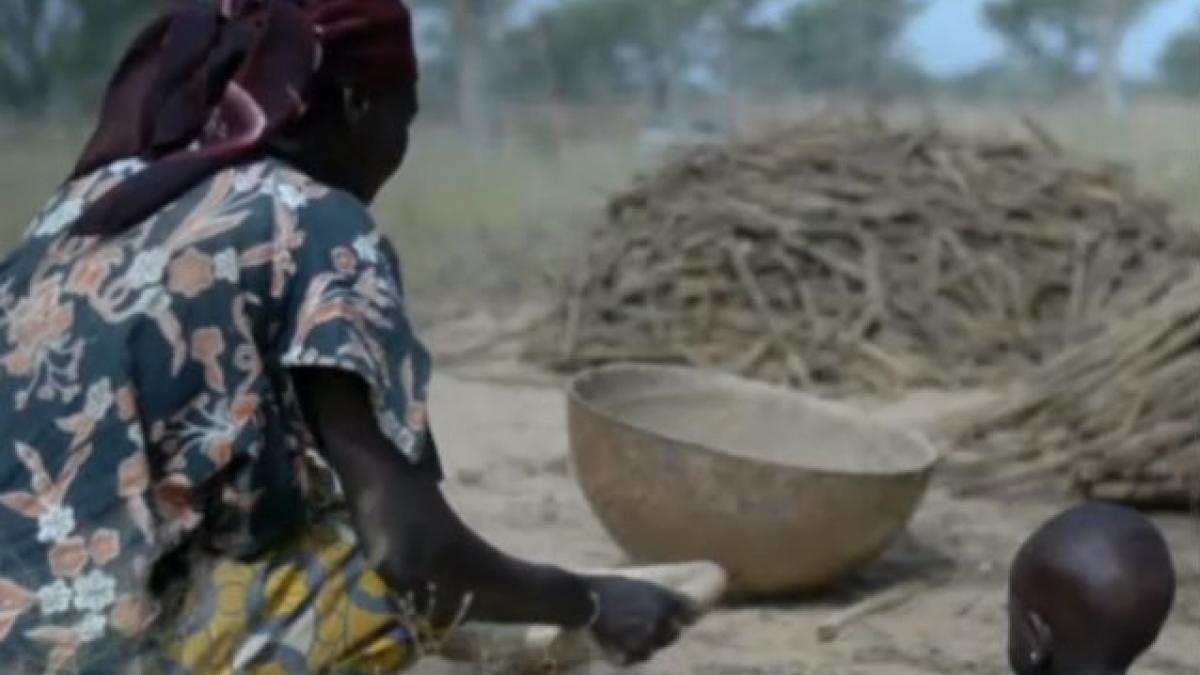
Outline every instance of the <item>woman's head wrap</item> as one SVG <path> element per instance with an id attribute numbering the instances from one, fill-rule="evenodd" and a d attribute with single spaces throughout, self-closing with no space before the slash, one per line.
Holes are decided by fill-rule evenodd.
<path id="1" fill-rule="evenodd" d="M 136 157 L 150 163 L 146 169 L 116 187 L 87 210 L 73 228 L 77 234 L 115 234 L 130 228 L 219 170 L 262 154 L 282 129 L 302 116 L 317 73 L 365 93 L 415 88 L 417 72 L 410 13 L 401 0 L 189 0 L 170 7 L 134 40 L 108 87 L 99 123 L 70 177 L 79 178 L 115 160 Z"/>

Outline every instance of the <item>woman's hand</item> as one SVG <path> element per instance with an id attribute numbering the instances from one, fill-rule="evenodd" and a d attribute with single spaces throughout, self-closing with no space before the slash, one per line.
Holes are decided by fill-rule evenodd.
<path id="1" fill-rule="evenodd" d="M 588 585 L 597 608 L 591 628 L 597 642 L 624 667 L 646 661 L 657 652 L 675 642 L 683 628 L 695 619 L 695 611 L 688 600 L 662 587 L 651 583 L 614 576 L 588 578 Z"/>

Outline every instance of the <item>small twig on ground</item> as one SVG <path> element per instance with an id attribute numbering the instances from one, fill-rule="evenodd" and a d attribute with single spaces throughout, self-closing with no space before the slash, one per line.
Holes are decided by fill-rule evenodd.
<path id="1" fill-rule="evenodd" d="M 825 643 L 832 642 L 848 627 L 866 618 L 898 608 L 932 587 L 928 581 L 914 581 L 905 583 L 873 596 L 868 597 L 849 607 L 837 612 L 821 622 L 817 629 L 818 641 Z"/>

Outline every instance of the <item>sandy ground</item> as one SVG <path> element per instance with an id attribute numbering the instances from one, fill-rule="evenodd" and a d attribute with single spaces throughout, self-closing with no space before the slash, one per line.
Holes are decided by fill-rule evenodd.
<path id="1" fill-rule="evenodd" d="M 1025 535 L 1067 503 L 1049 496 L 961 499 L 950 496 L 944 476 L 935 482 L 907 532 L 882 560 L 850 582 L 824 596 L 780 605 L 767 604 L 723 609 L 707 617 L 674 646 L 635 672 L 651 675 L 685 674 L 712 675 L 997 674 L 1005 674 L 1005 585 L 1007 562 Z M 474 371 L 500 374 L 508 384 L 444 376 L 434 381 L 432 410 L 448 478 L 447 491 L 466 519 L 497 544 L 524 557 L 586 568 L 623 564 L 623 556 L 595 520 L 569 472 L 564 398 L 556 386 L 536 384 L 538 376 L 516 377 L 509 370 Z M 1171 541 L 1182 585 L 1172 620 L 1154 650 L 1135 667 L 1133 675 L 1194 675 L 1200 672 L 1200 519 L 1183 515 L 1155 516 Z M 946 580 L 902 606 L 848 627 L 834 643 L 821 644 L 814 635 L 819 622 L 856 599 L 910 578 L 935 578 Z M 416 671 L 435 675 L 488 672 L 486 668 L 453 666 L 427 660 Z M 888 412 L 911 418 L 930 417 L 931 401 L 918 398 Z M 599 664 L 575 672 L 600 674 L 614 671 Z"/>

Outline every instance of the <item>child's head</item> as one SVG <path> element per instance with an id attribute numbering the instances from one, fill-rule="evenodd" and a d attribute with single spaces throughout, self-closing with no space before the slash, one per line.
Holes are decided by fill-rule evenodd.
<path id="1" fill-rule="evenodd" d="M 1174 601 L 1175 575 L 1167 545 L 1157 528 L 1138 512 L 1110 505 L 1091 504 L 1070 509 L 1041 526 L 1021 547 L 1014 560 L 1010 574 L 1009 603 L 1010 628 L 1008 657 L 1017 675 L 1120 675 L 1155 642 Z"/>

